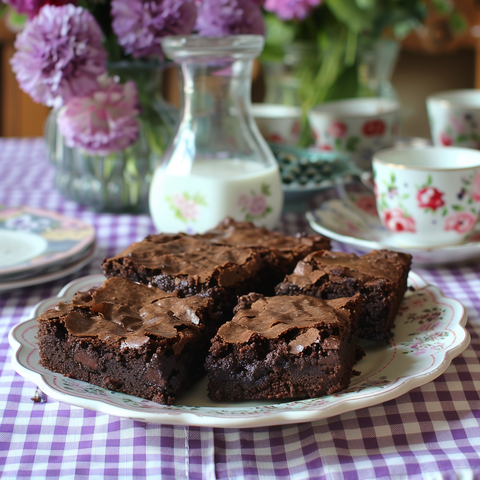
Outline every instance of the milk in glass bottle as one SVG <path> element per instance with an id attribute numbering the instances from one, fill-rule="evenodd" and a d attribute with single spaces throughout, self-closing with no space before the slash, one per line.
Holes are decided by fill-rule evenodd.
<path id="1" fill-rule="evenodd" d="M 150 214 L 157 229 L 162 232 L 172 233 L 181 231 L 189 233 L 201 233 L 215 226 L 227 216 L 239 221 L 250 221 L 259 226 L 274 228 L 282 211 L 283 197 L 278 165 L 271 151 L 258 130 L 251 112 L 251 78 L 254 58 L 259 55 L 263 47 L 263 37 L 256 35 L 236 35 L 224 37 L 175 36 L 163 38 L 162 45 L 165 54 L 180 66 L 182 81 L 182 102 L 179 127 L 171 147 L 167 150 L 152 179 L 149 195 Z"/>

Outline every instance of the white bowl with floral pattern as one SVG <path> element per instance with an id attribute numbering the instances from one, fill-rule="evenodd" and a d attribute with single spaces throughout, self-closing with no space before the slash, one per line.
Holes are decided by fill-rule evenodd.
<path id="1" fill-rule="evenodd" d="M 431 246 L 460 244 L 474 230 L 480 211 L 480 151 L 467 148 L 418 147 L 401 149 L 386 149 L 376 153 L 373 159 L 373 175 L 377 210 L 381 221 L 388 230 L 395 234 L 397 244 L 409 246 Z"/>
<path id="2" fill-rule="evenodd" d="M 400 105 L 396 100 L 385 98 L 372 97 L 374 98 L 360 98 L 332 101 L 318 105 L 309 112 L 308 117 L 317 148 L 321 150 L 340 152 L 347 155 L 363 170 L 370 170 L 373 154 L 380 149 L 388 148 L 394 145 L 399 129 Z"/>
<path id="3" fill-rule="evenodd" d="M 302 112 L 300 107 L 278 104 L 256 103 L 252 105 L 252 114 L 261 133 L 267 142 L 276 144 L 291 145 L 296 145 L 298 141 L 300 133 L 300 124 Z"/>

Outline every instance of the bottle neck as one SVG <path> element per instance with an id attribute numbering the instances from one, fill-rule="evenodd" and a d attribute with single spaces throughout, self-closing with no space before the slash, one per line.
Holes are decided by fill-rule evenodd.
<path id="1" fill-rule="evenodd" d="M 231 59 L 222 61 L 208 62 L 194 62 L 186 61 L 181 63 L 181 68 L 183 88 L 181 111 L 182 122 L 189 123 L 197 121 L 205 122 L 221 129 L 223 122 L 227 119 L 234 119 L 239 116 L 244 117 L 250 115 L 251 97 L 251 79 L 253 67 L 253 60 L 245 59 L 238 60 Z"/>

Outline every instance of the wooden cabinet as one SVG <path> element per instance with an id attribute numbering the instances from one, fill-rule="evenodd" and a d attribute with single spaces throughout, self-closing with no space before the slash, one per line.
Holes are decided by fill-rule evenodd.
<path id="1" fill-rule="evenodd" d="M 37 104 L 19 88 L 15 77 L 11 69 L 10 63 L 10 59 L 14 52 L 14 46 L 15 34 L 8 30 L 2 20 L 0 23 L 0 136 L 11 137 L 30 137 L 43 135 L 43 131 L 44 123 L 49 111 L 47 107 Z"/>

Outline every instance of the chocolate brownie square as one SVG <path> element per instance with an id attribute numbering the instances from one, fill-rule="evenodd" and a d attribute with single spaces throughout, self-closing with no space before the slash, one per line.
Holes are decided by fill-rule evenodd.
<path id="1" fill-rule="evenodd" d="M 407 288 L 407 279 L 411 264 L 411 255 L 387 250 L 374 250 L 362 256 L 340 252 L 322 251 L 311 254 L 297 264 L 293 274 L 289 275 L 276 288 L 276 295 L 310 295 L 324 299 L 331 299 L 361 294 L 362 305 L 358 320 L 359 338 L 371 340 L 390 340 L 397 311 Z"/>
<path id="2" fill-rule="evenodd" d="M 269 230 L 263 227 L 256 227 L 252 222 L 239 222 L 227 217 L 226 219 L 213 229 L 206 232 L 203 236 L 209 239 L 212 243 L 216 243 L 246 247 L 256 247 L 260 246 L 267 247 L 275 252 L 277 260 L 282 272 L 282 277 L 287 274 L 292 272 L 298 262 L 309 254 L 321 250 L 329 250 L 331 247 L 331 240 L 321 235 L 304 233 L 293 236 L 285 235 L 281 233 Z"/>
<path id="3" fill-rule="evenodd" d="M 214 401 L 257 399 L 292 399 L 311 398 L 334 393 L 347 387 L 352 376 L 352 369 L 359 356 L 357 327 L 356 322 L 359 309 L 360 297 L 324 301 L 307 295 L 275 297 L 265 297 L 256 293 L 241 298 L 233 319 L 221 326 L 217 334 L 212 341 L 212 346 L 206 360 L 206 367 L 209 379 L 208 396 Z"/>
<path id="4" fill-rule="evenodd" d="M 169 292 L 175 291 L 182 297 L 193 295 L 211 296 L 225 314 L 229 315 L 239 296 L 254 291 L 273 295 L 275 286 L 284 276 L 279 277 L 276 256 L 274 252 L 264 247 L 241 247 L 211 243 L 205 237 L 182 234 L 173 235 L 165 234 L 147 236 L 143 241 L 133 244 L 119 254 L 102 262 L 102 269 L 107 278 L 117 276 L 145 284 L 150 284 Z"/>
<path id="5" fill-rule="evenodd" d="M 70 304 L 62 303 L 42 314 L 38 320 L 38 341 L 41 363 L 46 369 L 109 389 L 149 399 L 162 404 L 171 404 L 179 394 L 205 373 L 203 366 L 210 344 L 210 340 L 217 330 L 220 320 L 213 310 L 212 300 L 195 296 L 180 299 L 176 293 L 168 293 L 153 287 L 137 284 L 122 278 L 111 278 L 98 288 L 76 294 Z"/>

